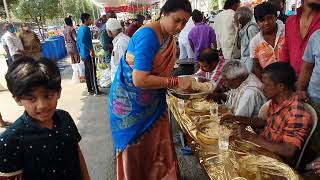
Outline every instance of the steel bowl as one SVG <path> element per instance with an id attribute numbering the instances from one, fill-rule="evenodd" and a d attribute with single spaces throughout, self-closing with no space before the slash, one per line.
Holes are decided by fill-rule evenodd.
<path id="1" fill-rule="evenodd" d="M 211 93 L 212 93 L 215 87 L 214 84 L 211 88 L 204 92 L 196 93 L 182 93 L 176 90 L 177 89 L 168 88 L 168 92 L 177 98 L 187 100 L 200 99 L 204 99 Z M 215 84 L 214 82 L 207 78 L 198 76 L 190 75 L 183 75 L 181 76 L 177 76 L 180 77 L 193 78 L 197 81 L 195 82 L 212 82 L 210 83 Z"/>

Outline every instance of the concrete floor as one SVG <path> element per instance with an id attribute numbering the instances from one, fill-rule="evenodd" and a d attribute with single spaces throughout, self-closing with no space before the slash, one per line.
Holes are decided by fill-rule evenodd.
<path id="1" fill-rule="evenodd" d="M 113 146 L 108 118 L 108 96 L 98 97 L 86 96 L 86 84 L 73 84 L 71 81 L 71 76 L 72 70 L 66 60 L 59 63 L 59 66 L 63 75 L 62 86 L 62 95 L 59 101 L 58 108 L 63 109 L 69 112 L 73 118 L 77 126 L 82 137 L 80 144 L 82 150 L 85 157 L 92 180 L 112 180 L 116 179 L 115 172 L 115 158 L 113 152 Z M 181 154 L 179 145 L 177 145 L 176 149 L 179 161 L 181 174 L 184 180 L 203 180 L 207 179 L 194 156 L 185 156 Z M 22 114 L 23 108 L 16 105 L 9 92 L 7 91 L 0 91 L 0 111 L 4 119 L 12 122 Z M 0 133 L 4 130 L 0 129 Z"/>

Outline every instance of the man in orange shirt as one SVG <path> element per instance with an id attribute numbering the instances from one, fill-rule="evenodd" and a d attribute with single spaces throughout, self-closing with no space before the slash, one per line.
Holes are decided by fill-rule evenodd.
<path id="1" fill-rule="evenodd" d="M 261 134 L 257 135 L 251 133 L 242 128 L 240 128 L 234 133 L 245 140 L 251 141 L 277 154 L 282 157 L 290 163 L 294 161 L 295 154 L 303 147 L 304 142 L 308 135 L 312 124 L 311 116 L 307 111 L 302 101 L 294 94 L 295 80 L 296 79 L 294 70 L 288 63 L 276 62 L 266 67 L 262 76 L 262 80 L 264 84 L 264 92 L 267 98 L 271 100 L 268 108 L 267 115 L 264 119 L 260 118 L 250 118 L 238 116 L 231 116 L 229 115 L 225 116 L 221 119 L 221 123 L 237 121 L 246 126 L 250 126 L 254 129 L 259 128 L 265 128 Z"/>
<path id="2" fill-rule="evenodd" d="M 275 8 L 270 2 L 265 2 L 255 7 L 254 12 L 254 16 L 261 31 L 251 40 L 250 45 L 250 57 L 254 60 L 253 73 L 256 74 L 261 80 L 262 69 L 274 62 L 278 62 L 281 50 L 285 40 L 284 27 L 282 22 L 277 21 L 277 12 Z"/>

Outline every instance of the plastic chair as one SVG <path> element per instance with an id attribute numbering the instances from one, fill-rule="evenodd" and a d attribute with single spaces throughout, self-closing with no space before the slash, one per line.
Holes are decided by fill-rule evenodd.
<path id="1" fill-rule="evenodd" d="M 267 119 L 267 111 L 268 111 L 271 100 L 268 101 L 264 104 L 262 105 L 259 111 L 258 117 L 263 119 Z"/>
<path id="2" fill-rule="evenodd" d="M 312 128 L 304 144 L 299 156 L 298 160 L 296 164 L 295 169 L 298 169 L 302 158 L 304 154 L 306 148 L 317 126 L 318 120 L 317 114 L 313 107 L 306 103 L 304 103 L 306 109 L 311 115 L 311 116 L 313 123 Z"/>

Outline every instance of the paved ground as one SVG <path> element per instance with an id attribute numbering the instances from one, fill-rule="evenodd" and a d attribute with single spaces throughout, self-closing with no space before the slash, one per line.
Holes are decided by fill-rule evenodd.
<path id="1" fill-rule="evenodd" d="M 62 95 L 59 101 L 58 107 L 69 112 L 74 119 L 82 136 L 82 140 L 80 145 L 86 160 L 92 180 L 115 180 L 115 161 L 113 153 L 113 147 L 108 119 L 108 96 L 100 97 L 86 96 L 86 88 L 85 84 L 73 84 L 71 81 L 71 68 L 67 63 L 63 62 L 59 64 L 63 73 L 62 90 Z M 178 145 L 176 146 L 180 166 L 181 174 L 184 180 L 203 180 L 207 179 L 204 175 L 194 156 L 183 156 L 180 152 Z M 22 114 L 23 108 L 16 105 L 9 92 L 4 90 L 0 94 L 0 110 L 5 120 L 13 121 Z M 4 130 L 0 128 L 0 133 Z"/>

